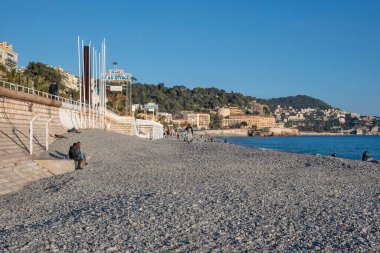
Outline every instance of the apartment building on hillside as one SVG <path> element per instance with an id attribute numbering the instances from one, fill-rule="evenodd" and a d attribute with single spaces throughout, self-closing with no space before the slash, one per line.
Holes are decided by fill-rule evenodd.
<path id="1" fill-rule="evenodd" d="M 14 50 L 13 52 L 13 46 L 12 44 L 8 44 L 6 41 L 2 41 L 1 43 L 0 41 L 0 63 L 1 63 L 6 66 L 9 70 L 16 69 L 17 71 L 18 65 L 18 52 L 17 54 Z"/>

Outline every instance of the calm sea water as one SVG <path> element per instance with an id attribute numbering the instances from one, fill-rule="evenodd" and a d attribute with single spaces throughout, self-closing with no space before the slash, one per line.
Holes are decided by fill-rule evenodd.
<path id="1" fill-rule="evenodd" d="M 357 160 L 361 160 L 362 153 L 366 150 L 368 151 L 370 156 L 377 160 L 380 160 L 380 136 L 300 136 L 298 137 L 230 137 L 226 138 L 228 142 L 239 145 L 252 148 L 267 149 L 274 150 L 297 153 L 310 154 L 331 155 L 332 153 L 336 153 L 338 157 Z M 219 139 L 224 140 L 224 136 Z"/>

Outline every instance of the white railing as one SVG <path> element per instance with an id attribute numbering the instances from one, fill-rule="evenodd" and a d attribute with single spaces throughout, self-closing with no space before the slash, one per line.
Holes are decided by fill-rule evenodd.
<path id="1" fill-rule="evenodd" d="M 124 122 L 128 120 L 128 117 L 126 116 L 121 116 L 115 113 L 114 112 L 107 109 L 106 112 L 106 116 L 116 121 L 120 122 Z"/>
<path id="2" fill-rule="evenodd" d="M 54 99 L 62 102 L 67 104 L 78 105 L 80 104 L 77 101 L 70 99 L 58 96 L 55 96 L 45 92 L 37 90 L 32 87 L 33 88 L 23 86 L 5 81 L 4 80 L 0 80 L 0 87 L 8 88 L 8 89 L 25 93 L 41 97 L 45 98 Z"/>
<path id="3" fill-rule="evenodd" d="M 80 103 L 74 100 L 58 96 L 52 95 L 48 93 L 34 89 L 34 88 L 27 87 L 1 80 L 0 79 L 0 87 L 8 88 L 8 89 L 29 94 L 40 97 L 45 98 L 57 100 L 62 102 L 62 107 L 69 109 L 75 110 L 80 112 L 81 124 L 81 128 L 90 127 L 92 121 L 92 127 L 95 127 L 94 120 L 95 122 L 95 115 L 101 115 L 103 111 L 98 108 L 92 109 L 89 105 L 84 103 Z M 84 116 L 88 112 L 88 121 Z M 89 118 L 93 118 L 92 120 Z"/>
<path id="4" fill-rule="evenodd" d="M 164 138 L 163 137 L 163 125 L 159 123 L 153 121 L 137 119 L 135 123 L 135 131 L 137 136 L 141 138 L 147 138 L 152 140 L 156 140 Z"/>
<path id="5" fill-rule="evenodd" d="M 30 136 L 30 147 L 29 152 L 30 150 L 30 155 L 32 155 L 33 151 L 33 124 L 34 120 L 36 120 L 39 116 L 38 114 L 30 121 L 29 136 L 30 134 L 29 138 Z"/>
<path id="6" fill-rule="evenodd" d="M 163 125 L 159 123 L 155 122 L 154 123 L 152 130 L 152 140 L 156 140 L 164 138 L 163 137 Z"/>

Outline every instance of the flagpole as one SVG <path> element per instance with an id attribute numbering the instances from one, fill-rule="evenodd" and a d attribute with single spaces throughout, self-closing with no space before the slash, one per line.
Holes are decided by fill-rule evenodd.
<path id="1" fill-rule="evenodd" d="M 103 56 L 104 49 L 104 45 L 102 40 L 101 46 L 100 63 L 99 61 L 101 80 L 101 92 L 100 90 L 101 96 L 101 100 L 102 120 L 102 124 L 103 130 L 105 126 L 104 117 L 105 112 L 104 109 L 104 90 L 103 69 L 103 62 L 104 54 Z"/>
<path id="2" fill-rule="evenodd" d="M 81 62 L 80 49 L 80 38 L 78 35 L 78 42 L 77 40 L 78 48 L 78 76 L 79 90 L 79 94 L 80 98 L 79 99 L 79 103 L 77 109 L 79 111 L 80 121 L 80 128 L 82 128 L 82 123 L 81 110 L 82 92 L 81 72 L 81 65 L 80 60 Z"/>
<path id="3" fill-rule="evenodd" d="M 103 114 L 105 113 L 104 110 L 103 100 L 104 94 L 103 89 L 104 83 L 102 71 L 103 47 L 103 42 L 102 45 L 101 52 L 99 54 L 99 65 L 100 83 L 101 85 L 99 93 L 100 95 L 100 107 L 102 112 L 101 117 L 102 127 L 104 130 L 104 126 L 105 127 Z"/>
<path id="4" fill-rule="evenodd" d="M 94 66 L 95 66 L 94 70 L 95 76 L 94 81 L 94 95 L 97 99 L 98 95 L 98 81 L 97 58 L 97 53 L 95 49 L 94 54 Z M 97 123 L 98 117 L 98 111 L 95 103 L 94 105 L 95 121 L 94 123 L 97 128 L 98 125 L 98 121 Z"/>
<path id="5" fill-rule="evenodd" d="M 86 97 L 86 93 L 85 80 L 86 75 L 85 77 L 84 59 L 84 42 L 82 39 L 82 51 L 83 55 L 82 68 L 83 77 L 82 78 L 82 83 L 83 87 L 82 88 L 83 96 L 82 111 L 81 116 L 83 119 L 83 128 L 86 128 L 86 115 L 83 116 L 83 111 L 85 115 L 86 107 L 85 108 Z"/>
<path id="6" fill-rule="evenodd" d="M 104 122 L 105 124 L 106 116 L 106 80 L 104 80 L 103 91 L 103 100 L 104 112 L 105 112 L 103 116 L 104 118 Z M 103 74 L 105 75 L 107 70 L 106 69 L 106 46 L 105 39 L 103 39 L 103 49 L 104 47 L 103 53 L 104 57 L 103 55 Z"/>
<path id="7" fill-rule="evenodd" d="M 90 108 L 91 100 L 91 42 L 89 42 L 88 48 L 88 74 L 87 78 L 88 82 L 88 88 L 87 86 L 88 92 L 88 113 L 87 118 L 88 124 L 88 128 L 91 128 L 91 123 L 90 116 L 91 112 Z"/>
<path id="8" fill-rule="evenodd" d="M 95 128 L 95 124 L 94 107 L 94 101 L 93 101 L 95 85 L 95 70 L 94 61 L 95 53 L 95 49 L 93 46 L 92 61 L 92 82 L 91 87 L 92 87 L 91 91 L 92 91 L 91 99 L 92 119 L 92 128 Z"/>

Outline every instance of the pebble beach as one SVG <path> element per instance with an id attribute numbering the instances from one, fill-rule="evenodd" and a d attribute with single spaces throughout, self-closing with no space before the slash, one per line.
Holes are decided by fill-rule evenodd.
<path id="1" fill-rule="evenodd" d="M 67 138 L 55 141 L 42 157 L 59 159 L 62 154 L 67 154 L 69 146 L 74 142 L 81 141 L 83 150 L 89 158 L 85 169 L 33 182 L 17 192 L 0 196 L 0 252 L 380 252 L 380 164 L 322 156 L 304 155 L 252 149 L 224 143 L 195 141 L 189 144 L 169 138 L 156 141 L 151 141 L 98 130 L 89 130 L 78 134 L 73 133 L 67 134 Z"/>

